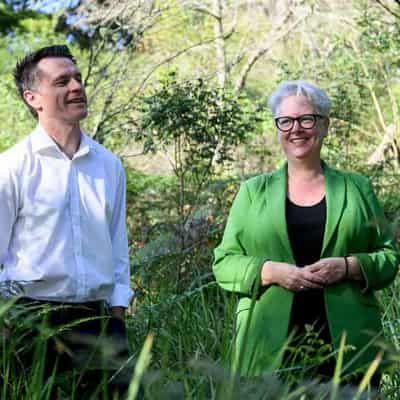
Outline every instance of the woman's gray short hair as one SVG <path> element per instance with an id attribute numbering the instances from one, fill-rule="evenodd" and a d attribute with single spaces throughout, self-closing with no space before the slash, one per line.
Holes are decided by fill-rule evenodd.
<path id="1" fill-rule="evenodd" d="M 284 98 L 295 95 L 298 96 L 305 96 L 309 101 L 313 107 L 316 113 L 323 115 L 328 117 L 331 109 L 331 102 L 325 91 L 315 85 L 303 80 L 296 80 L 292 81 L 282 81 L 270 96 L 268 101 L 268 105 L 270 108 L 274 117 L 278 115 L 281 102 Z"/>

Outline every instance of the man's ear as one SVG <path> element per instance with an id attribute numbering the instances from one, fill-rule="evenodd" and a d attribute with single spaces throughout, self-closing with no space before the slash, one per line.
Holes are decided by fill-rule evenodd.
<path id="1" fill-rule="evenodd" d="M 23 95 L 24 99 L 28 105 L 36 111 L 40 111 L 42 108 L 40 104 L 40 98 L 39 94 L 34 92 L 34 91 L 28 89 L 23 92 Z"/>

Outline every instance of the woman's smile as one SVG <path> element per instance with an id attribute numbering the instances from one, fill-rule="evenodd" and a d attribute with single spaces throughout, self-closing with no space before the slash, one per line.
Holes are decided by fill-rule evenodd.
<path id="1" fill-rule="evenodd" d="M 291 143 L 302 144 L 308 142 L 310 138 L 308 137 L 297 137 L 293 138 L 289 140 Z"/>

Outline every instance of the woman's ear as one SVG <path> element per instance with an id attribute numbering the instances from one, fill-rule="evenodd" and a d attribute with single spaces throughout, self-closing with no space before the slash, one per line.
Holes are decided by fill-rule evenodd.
<path id="1" fill-rule="evenodd" d="M 327 116 L 325 119 L 324 117 L 323 124 L 323 130 L 322 137 L 326 137 L 328 133 L 328 129 L 330 124 L 330 120 Z"/>

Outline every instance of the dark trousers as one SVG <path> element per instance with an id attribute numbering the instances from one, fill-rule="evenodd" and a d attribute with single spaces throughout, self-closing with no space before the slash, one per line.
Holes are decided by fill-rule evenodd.
<path id="1" fill-rule="evenodd" d="M 39 301 L 23 298 L 18 303 L 38 314 L 34 326 L 30 327 L 23 342 L 34 341 L 47 330 L 49 338 L 42 343 L 44 357 L 41 361 L 44 366 L 43 374 L 45 379 L 62 374 L 70 374 L 80 392 L 84 391 L 88 399 L 93 392 L 100 392 L 106 390 L 111 396 L 111 392 L 118 391 L 121 395 L 127 390 L 131 374 L 131 369 L 128 364 L 129 356 L 125 323 L 120 319 L 110 317 L 103 302 L 95 302 L 76 304 Z M 21 353 L 24 366 L 34 368 L 31 361 L 41 359 L 37 353 L 37 346 L 27 346 Z"/>

